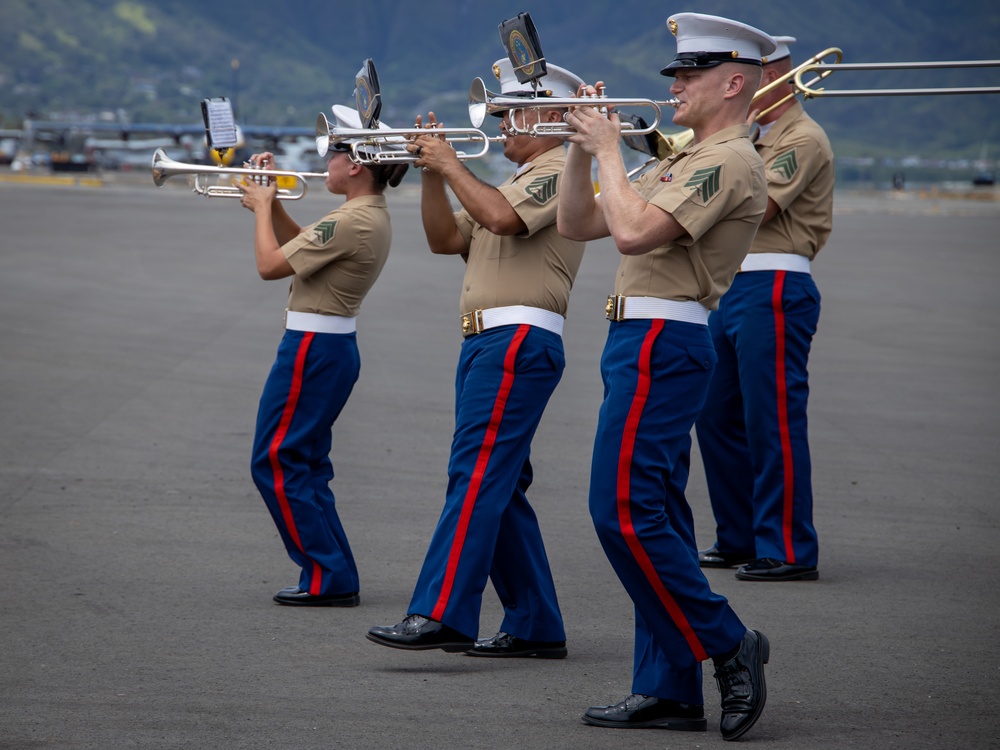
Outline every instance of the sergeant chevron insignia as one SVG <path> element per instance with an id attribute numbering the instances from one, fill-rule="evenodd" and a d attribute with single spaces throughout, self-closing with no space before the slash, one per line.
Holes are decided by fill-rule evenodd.
<path id="1" fill-rule="evenodd" d="M 768 170 L 783 176 L 786 180 L 790 179 L 797 171 L 798 167 L 795 148 L 776 157 Z"/>
<path id="2" fill-rule="evenodd" d="M 557 192 L 556 188 L 558 175 L 553 174 L 546 177 L 539 177 L 533 181 L 524 188 L 525 192 L 533 198 L 539 205 L 544 205 L 556 196 Z"/>
<path id="3" fill-rule="evenodd" d="M 705 168 L 695 171 L 688 181 L 685 183 L 684 187 L 693 187 L 705 204 L 719 191 L 721 182 L 720 178 L 722 168 L 721 164 L 714 167 Z"/>
<path id="4" fill-rule="evenodd" d="M 322 222 L 316 225 L 314 229 L 317 240 L 320 244 L 326 244 L 335 236 L 337 223 L 336 219 Z"/>

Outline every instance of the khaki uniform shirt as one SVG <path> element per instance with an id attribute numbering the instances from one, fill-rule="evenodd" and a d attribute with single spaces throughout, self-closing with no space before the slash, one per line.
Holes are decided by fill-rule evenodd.
<path id="1" fill-rule="evenodd" d="M 455 214 L 456 223 L 468 246 L 467 264 L 460 304 L 462 313 L 502 306 L 523 305 L 535 307 L 566 315 L 570 291 L 582 259 L 585 243 L 565 239 L 558 234 L 556 227 L 559 181 L 565 165 L 565 147 L 559 146 L 539 155 L 519 172 L 497 188 L 527 226 L 527 233 L 514 236 L 498 236 L 485 229 L 464 210 Z"/>
<path id="2" fill-rule="evenodd" d="M 384 195 L 366 195 L 347 201 L 280 248 L 294 271 L 287 309 L 292 311 L 351 317 L 357 316 L 363 299 L 376 280 L 388 257 L 392 236 L 390 219 Z"/>
<path id="3" fill-rule="evenodd" d="M 635 186 L 640 195 L 652 204 L 671 214 L 687 232 L 680 237 L 643 255 L 623 256 L 618 269 L 615 292 L 620 295 L 653 297 L 681 301 L 696 300 L 709 309 L 715 309 L 721 296 L 727 291 L 749 247 L 766 208 L 767 192 L 763 163 L 751 144 L 746 126 L 737 125 L 721 130 L 694 146 L 689 147 L 641 177 Z"/>
<path id="4" fill-rule="evenodd" d="M 785 253 L 801 255 L 812 260 L 826 242 L 832 230 L 834 175 L 834 156 L 825 132 L 805 111 L 801 103 L 797 102 L 782 115 L 758 141 L 755 146 L 765 163 L 769 196 L 782 211 L 759 229 L 750 253 Z"/>

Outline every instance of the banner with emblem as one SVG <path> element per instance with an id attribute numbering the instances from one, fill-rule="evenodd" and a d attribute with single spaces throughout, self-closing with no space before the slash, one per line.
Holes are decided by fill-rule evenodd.
<path id="1" fill-rule="evenodd" d="M 547 73 L 546 64 L 541 49 L 537 33 L 529 13 L 525 12 L 501 22 L 498 27 L 501 41 L 513 66 L 517 79 L 520 83 L 535 82 Z"/>
<path id="2" fill-rule="evenodd" d="M 363 62 L 362 67 L 356 75 L 356 85 L 355 92 L 356 107 L 361 120 L 362 129 L 373 129 L 378 127 L 378 118 L 380 114 L 381 106 L 380 86 L 376 69 L 372 59 L 368 58 Z"/>

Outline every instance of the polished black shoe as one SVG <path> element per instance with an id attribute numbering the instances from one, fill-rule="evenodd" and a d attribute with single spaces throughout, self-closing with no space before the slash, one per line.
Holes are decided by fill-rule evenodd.
<path id="1" fill-rule="evenodd" d="M 717 549 L 717 545 L 713 545 L 712 547 L 698 552 L 698 559 L 700 567 L 711 568 L 728 568 L 740 566 L 751 562 L 755 560 L 754 555 L 750 554 L 721 552 Z"/>
<path id="2" fill-rule="evenodd" d="M 491 638 L 477 641 L 472 649 L 466 651 L 467 655 L 489 657 L 535 657 L 545 659 L 561 659 L 566 657 L 568 652 L 564 641 L 545 642 L 524 640 L 501 631 Z"/>
<path id="3" fill-rule="evenodd" d="M 400 623 L 394 626 L 375 626 L 368 631 L 366 638 L 373 642 L 393 648 L 415 650 L 441 649 L 447 652 L 464 652 L 474 645 L 474 640 L 439 622 L 416 614 L 410 614 Z"/>
<path id="4" fill-rule="evenodd" d="M 819 576 L 816 566 L 808 566 L 784 562 L 771 558 L 760 558 L 739 568 L 735 575 L 736 579 L 750 581 L 798 581 L 817 580 Z"/>
<path id="5" fill-rule="evenodd" d="M 764 666 L 769 660 L 769 643 L 766 637 L 757 630 L 747 630 L 736 655 L 721 663 L 716 663 L 714 675 L 720 691 L 722 712 L 720 727 L 723 740 L 735 740 L 745 734 L 758 721 L 766 702 L 766 690 Z"/>
<path id="6" fill-rule="evenodd" d="M 292 606 L 352 607 L 360 604 L 360 597 L 357 591 L 345 594 L 327 595 L 314 595 L 302 590 L 297 585 L 281 589 L 272 597 L 277 604 Z"/>
<path id="7" fill-rule="evenodd" d="M 586 723 L 597 726 L 616 728 L 647 728 L 651 727 L 682 731 L 705 731 L 707 726 L 703 706 L 682 703 L 639 694 L 632 694 L 614 706 L 598 706 L 590 707 L 581 718 Z"/>

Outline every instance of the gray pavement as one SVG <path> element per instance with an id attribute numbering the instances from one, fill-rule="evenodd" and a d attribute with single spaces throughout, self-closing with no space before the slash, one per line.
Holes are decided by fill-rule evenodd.
<path id="1" fill-rule="evenodd" d="M 565 335 L 568 367 L 535 439 L 533 500 L 542 524 L 568 630 L 570 657 L 563 661 L 484 660 L 435 652 L 408 653 L 382 648 L 363 639 L 367 627 L 401 619 L 442 502 L 451 429 L 461 262 L 431 256 L 423 242 L 415 187 L 390 196 L 395 232 L 393 254 L 361 317 L 362 376 L 334 434 L 335 493 L 361 569 L 362 606 L 346 610 L 280 608 L 271 593 L 297 579 L 247 472 L 257 399 L 280 337 L 286 284 L 257 279 L 251 253 L 251 217 L 233 201 L 199 199 L 180 189 L 155 189 L 144 179 L 94 188 L 0 184 L 0 748 L 720 748 L 718 696 L 709 668 L 704 687 L 710 732 L 620 731 L 585 727 L 578 716 L 589 705 L 617 701 L 630 691 L 633 612 L 589 525 L 586 497 L 590 451 L 601 389 L 597 366 L 606 328 L 602 313 L 617 257 L 608 242 L 591 243 L 573 295 Z M 767 711 L 743 742 L 759 748 L 1000 748 L 1000 598 L 996 584 L 1000 560 L 1000 333 L 1000 203 L 910 195 L 839 195 L 833 238 L 814 267 L 825 300 L 812 360 L 811 426 L 821 578 L 813 584 L 738 583 L 730 571 L 709 571 L 710 581 L 772 644 Z M 703 544 L 714 540 L 701 465 L 695 455 L 689 494 Z M 316 190 L 290 210 L 303 221 L 318 217 L 331 199 Z M 501 616 L 496 597 L 486 592 L 480 633 L 492 635 Z"/>

